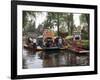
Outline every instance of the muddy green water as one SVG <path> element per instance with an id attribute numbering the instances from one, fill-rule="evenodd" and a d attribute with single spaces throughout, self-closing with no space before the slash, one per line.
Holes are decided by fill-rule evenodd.
<path id="1" fill-rule="evenodd" d="M 23 61 L 22 59 L 23 65 L 23 69 L 27 69 L 38 68 L 45 68 L 50 67 L 48 68 L 53 67 L 64 67 L 67 66 L 65 67 L 72 66 L 88 66 L 89 64 L 89 53 L 85 54 L 80 54 L 74 53 L 70 51 L 64 50 L 66 51 L 39 51 L 35 52 L 29 51 L 25 49 L 23 49 L 23 57 L 22 55 L 23 59 L 22 57 Z"/>

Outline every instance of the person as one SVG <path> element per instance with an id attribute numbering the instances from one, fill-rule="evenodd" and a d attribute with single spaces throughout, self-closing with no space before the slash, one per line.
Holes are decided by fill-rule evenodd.
<path id="1" fill-rule="evenodd" d="M 37 47 L 36 40 L 37 39 L 33 39 L 33 48 L 35 51 Z"/>
<path id="2" fill-rule="evenodd" d="M 63 41 L 61 37 L 59 37 L 58 41 L 59 47 L 62 47 Z"/>
<path id="3" fill-rule="evenodd" d="M 48 47 L 53 47 L 53 42 L 52 38 L 48 38 L 47 37 L 45 46 Z"/>
<path id="4" fill-rule="evenodd" d="M 36 43 L 36 39 L 31 40 L 34 42 L 32 43 Z"/>
<path id="5" fill-rule="evenodd" d="M 30 37 L 28 37 L 27 42 L 28 46 L 29 45 L 32 43 L 32 38 Z"/>
<path id="6" fill-rule="evenodd" d="M 58 37 L 56 37 L 54 41 L 56 48 L 58 45 Z"/>

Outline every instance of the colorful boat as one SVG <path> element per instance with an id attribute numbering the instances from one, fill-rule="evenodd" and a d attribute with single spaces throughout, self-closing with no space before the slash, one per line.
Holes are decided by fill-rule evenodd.
<path id="1" fill-rule="evenodd" d="M 87 50 L 80 48 L 76 47 L 78 48 L 72 47 L 67 49 L 76 53 L 89 53 L 89 50 Z"/>

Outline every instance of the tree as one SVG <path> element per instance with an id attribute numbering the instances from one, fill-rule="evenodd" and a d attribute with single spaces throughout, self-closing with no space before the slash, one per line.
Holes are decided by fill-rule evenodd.
<path id="1" fill-rule="evenodd" d="M 53 30 L 55 25 L 57 27 L 57 31 L 59 37 L 60 35 L 60 33 L 68 32 L 70 34 L 72 34 L 73 30 L 73 14 L 71 13 L 66 13 L 52 12 L 48 12 L 47 15 L 47 19 L 42 23 L 44 26 L 44 28 L 52 29 L 53 27 Z M 68 28 L 67 29 L 67 27 L 68 27 Z M 64 29 L 64 32 L 63 31 Z"/>
<path id="2" fill-rule="evenodd" d="M 35 12 L 31 11 L 23 11 L 23 30 L 26 31 L 31 31 L 35 29 L 34 26 L 35 28 L 35 20 L 36 16 L 35 18 Z"/>
<path id="3" fill-rule="evenodd" d="M 83 24 L 83 28 L 81 32 L 82 32 L 82 38 L 85 39 L 89 39 L 89 14 L 81 14 L 80 17 L 80 23 Z"/>
<path id="4" fill-rule="evenodd" d="M 80 24 L 84 24 L 82 25 L 86 27 L 86 31 L 89 32 L 89 14 L 81 14 L 80 17 Z"/>
<path id="5" fill-rule="evenodd" d="M 72 35 L 73 29 L 73 24 L 74 26 L 73 22 L 74 23 L 73 19 L 73 15 L 74 14 L 71 13 L 67 14 L 67 15 L 66 19 L 67 17 L 66 23 L 67 21 L 68 31 L 69 35 Z"/>
<path id="6" fill-rule="evenodd" d="M 80 17 L 80 24 L 87 23 L 89 26 L 89 14 L 81 14 Z"/>

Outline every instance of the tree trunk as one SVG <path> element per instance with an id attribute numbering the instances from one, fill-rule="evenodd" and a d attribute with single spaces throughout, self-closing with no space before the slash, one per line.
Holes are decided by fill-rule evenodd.
<path id="1" fill-rule="evenodd" d="M 58 32 L 58 36 L 60 36 L 59 25 L 59 12 L 57 15 L 57 26 Z"/>

